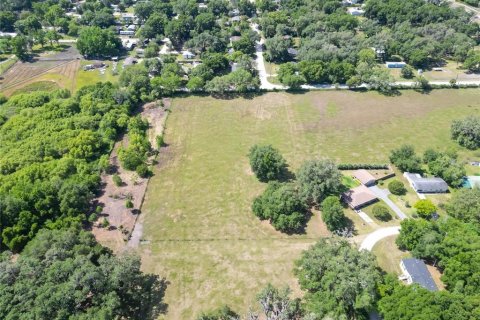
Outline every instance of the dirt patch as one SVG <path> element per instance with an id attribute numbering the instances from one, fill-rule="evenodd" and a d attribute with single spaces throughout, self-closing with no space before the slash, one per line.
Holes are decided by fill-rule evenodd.
<path id="1" fill-rule="evenodd" d="M 439 290 L 445 290 L 445 286 L 441 279 L 442 274 L 438 268 L 434 266 L 430 265 L 427 264 L 427 268 L 431 275 L 436 285 Z"/>
<path id="2" fill-rule="evenodd" d="M 142 205 L 149 179 L 140 177 L 134 172 L 123 169 L 120 164 L 118 157 L 118 152 L 119 148 L 128 144 L 128 137 L 125 135 L 123 139 L 115 144 L 109 160 L 113 170 L 112 174 L 104 174 L 101 176 L 103 188 L 102 193 L 96 200 L 99 206 L 103 208 L 98 220 L 93 226 L 92 231 L 98 241 L 117 252 L 125 248 L 126 241 L 130 240 L 129 247 L 135 247 L 139 245 L 142 234 L 142 224 L 135 228 L 138 216 L 141 212 Z M 162 134 L 168 112 L 167 111 L 170 102 L 166 99 L 160 103 L 150 103 L 143 106 L 140 111 L 140 115 L 149 122 L 150 127 L 147 133 L 153 148 L 155 149 L 155 137 Z M 122 179 L 122 183 L 119 187 L 113 182 L 113 173 L 118 175 Z M 133 203 L 133 208 L 126 208 L 126 201 L 130 199 Z M 105 218 L 109 223 L 109 227 L 105 228 L 101 226 Z M 154 155 L 149 158 L 149 162 L 153 163 L 155 157 Z"/>

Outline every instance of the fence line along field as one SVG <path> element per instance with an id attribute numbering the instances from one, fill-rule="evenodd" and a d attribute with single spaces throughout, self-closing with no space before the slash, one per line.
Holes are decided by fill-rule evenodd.
<path id="1" fill-rule="evenodd" d="M 435 90 L 428 94 L 407 91 L 396 97 L 386 97 L 374 92 L 361 93 L 345 91 L 311 92 L 299 94 L 269 93 L 251 99 L 233 98 L 229 100 L 198 96 L 174 99 L 166 127 L 165 142 L 168 146 L 160 152 L 154 177 L 150 181 L 140 218 L 144 232 L 141 246 L 143 269 L 166 277 L 169 282 L 166 297 L 169 309 L 166 319 L 194 319 L 199 312 L 226 304 L 242 312 L 247 310 L 257 292 L 268 282 L 278 286 L 289 284 L 297 295 L 301 294 L 292 271 L 294 261 L 308 246 L 327 234 L 318 214 L 314 215 L 303 235 L 290 236 L 277 232 L 267 223 L 259 221 L 251 211 L 252 200 L 266 187 L 251 172 L 247 156 L 250 146 L 259 143 L 268 143 L 279 149 L 294 173 L 306 159 L 329 157 L 341 163 L 387 163 L 390 150 L 404 143 L 412 143 L 419 153 L 430 147 L 442 149 L 457 148 L 461 160 L 471 159 L 474 154 L 458 147 L 450 138 L 451 120 L 480 113 L 480 90 Z"/>

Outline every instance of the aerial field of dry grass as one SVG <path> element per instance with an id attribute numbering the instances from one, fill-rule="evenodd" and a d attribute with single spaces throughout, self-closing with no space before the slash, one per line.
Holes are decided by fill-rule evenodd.
<path id="1" fill-rule="evenodd" d="M 476 155 L 459 148 L 450 139 L 450 123 L 454 119 L 480 113 L 480 90 L 436 90 L 427 95 L 408 90 L 395 97 L 386 97 L 373 92 L 359 93 L 346 91 L 312 92 L 303 94 L 269 93 L 250 99 L 238 98 L 225 100 L 206 97 L 174 98 L 166 128 L 165 141 L 168 146 L 163 149 L 148 188 L 140 219 L 144 227 L 143 243 L 140 247 L 144 269 L 166 277 L 170 282 L 165 299 L 169 306 L 167 319 L 193 319 L 200 311 L 226 304 L 241 312 L 247 311 L 257 293 L 268 281 L 278 286 L 289 285 L 300 295 L 292 270 L 294 261 L 300 253 L 319 238 L 328 234 L 318 215 L 313 216 L 305 234 L 292 236 L 282 234 L 255 218 L 250 208 L 252 201 L 266 187 L 251 174 L 247 156 L 249 148 L 256 143 L 269 143 L 281 151 L 293 172 L 307 159 L 327 157 L 343 163 L 387 163 L 390 150 L 404 143 L 412 143 L 420 153 L 429 147 L 458 148 L 461 160 L 470 159 Z"/>

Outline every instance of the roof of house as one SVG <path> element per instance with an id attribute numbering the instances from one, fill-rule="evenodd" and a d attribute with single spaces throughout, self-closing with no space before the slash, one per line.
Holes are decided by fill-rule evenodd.
<path id="1" fill-rule="evenodd" d="M 412 183 L 414 187 L 417 191 L 427 192 L 444 192 L 448 191 L 448 185 L 443 179 L 435 177 L 433 178 L 426 178 L 422 177 L 418 174 L 409 173 L 405 173 L 405 175 Z"/>
<path id="2" fill-rule="evenodd" d="M 351 189 L 343 194 L 343 199 L 350 207 L 355 208 L 360 207 L 369 203 L 377 199 L 376 195 L 369 189 L 363 185 L 359 186 Z"/>
<path id="3" fill-rule="evenodd" d="M 437 291 L 438 289 L 434 281 L 423 260 L 412 258 L 402 259 L 403 264 L 406 270 L 412 279 L 412 281 L 431 291 Z"/>
<path id="4" fill-rule="evenodd" d="M 365 185 L 376 181 L 376 178 L 370 173 L 367 170 L 363 169 L 359 169 L 353 173 L 353 176 L 357 179 L 363 184 Z"/>

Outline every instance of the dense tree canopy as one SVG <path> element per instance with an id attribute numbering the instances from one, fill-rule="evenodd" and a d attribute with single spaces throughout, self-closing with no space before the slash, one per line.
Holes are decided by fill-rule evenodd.
<path id="1" fill-rule="evenodd" d="M 469 149 L 476 149 L 480 148 L 480 117 L 476 116 L 471 116 L 461 120 L 456 120 L 452 122 L 451 131 L 452 139 L 456 141 L 461 145 Z"/>
<path id="2" fill-rule="evenodd" d="M 412 319 L 425 320 L 470 320 L 480 317 L 480 303 L 477 298 L 465 296 L 457 293 L 452 293 L 444 291 L 434 292 L 429 291 L 417 285 L 406 286 L 399 283 L 394 278 L 395 284 L 391 286 L 385 296 L 378 302 L 378 309 L 384 320 L 408 320 Z"/>
<path id="3" fill-rule="evenodd" d="M 100 29 L 99 27 L 86 27 L 81 30 L 77 42 L 77 48 L 81 54 L 87 57 L 99 57 L 114 56 L 118 54 L 121 47 L 121 41 L 112 31 Z"/>
<path id="4" fill-rule="evenodd" d="M 453 193 L 452 197 L 446 207 L 447 213 L 452 216 L 462 221 L 476 224 L 480 225 L 480 188 L 466 189 L 462 188 Z"/>
<path id="5" fill-rule="evenodd" d="M 377 267 L 375 257 L 370 252 L 364 251 L 359 252 L 357 248 L 353 247 L 345 240 L 332 238 L 330 239 L 322 239 L 309 249 L 303 252 L 302 257 L 296 262 L 295 273 L 298 277 L 301 288 L 307 292 L 305 298 L 307 312 L 315 314 L 315 318 L 321 319 L 328 317 L 339 319 L 353 319 L 364 318 L 373 307 L 377 297 L 376 284 L 382 278 Z"/>
<path id="6" fill-rule="evenodd" d="M 418 156 L 416 154 L 413 146 L 409 145 L 404 145 L 391 151 L 390 160 L 397 168 L 403 172 L 422 172 L 421 163 L 421 158 Z"/>
<path id="7" fill-rule="evenodd" d="M 27 246 L 16 261 L 4 253 L 0 258 L 0 318 L 5 319 L 113 319 L 123 318 L 134 319 L 156 319 L 165 307 L 162 303 L 165 286 L 165 282 L 156 276 L 143 274 L 140 270 L 140 259 L 132 255 L 113 256 L 111 252 L 97 244 L 90 233 L 76 229 L 65 229 L 63 230 L 42 230 Z"/>
<path id="8" fill-rule="evenodd" d="M 306 207 L 300 196 L 298 191 L 294 184 L 288 183 L 270 182 L 263 194 L 255 199 L 252 206 L 252 209 L 256 216 L 263 220 L 269 220 L 276 229 L 288 233 L 293 233 L 302 231 L 306 221 L 307 212 Z"/>
<path id="9" fill-rule="evenodd" d="M 107 167 L 107 156 L 118 134 L 126 129 L 132 106 L 128 99 L 117 94 L 118 90 L 112 85 L 108 83 L 81 88 L 74 97 L 69 98 L 67 91 L 44 92 L 16 95 L 0 106 L 0 114 L 8 120 L 0 127 L 0 200 L 2 231 L 1 242 L 12 250 L 19 251 L 43 224 L 55 222 L 59 219 L 66 221 L 83 220 L 89 211 L 91 200 L 98 189 L 100 180 L 99 173 Z"/>
<path id="10" fill-rule="evenodd" d="M 341 182 L 342 176 L 336 165 L 333 161 L 327 159 L 325 160 L 313 160 L 307 161 L 302 165 L 298 171 L 297 176 L 301 194 L 308 203 L 320 204 L 328 195 L 338 195 L 343 187 Z"/>
<path id="11" fill-rule="evenodd" d="M 448 291 L 463 293 L 467 295 L 476 295 L 480 294 L 478 280 L 480 277 L 480 248 L 478 245 L 480 242 L 480 234 L 478 228 L 471 224 L 461 222 L 453 218 L 449 218 L 436 221 L 428 221 L 421 219 L 416 220 L 408 219 L 402 221 L 400 234 L 397 239 L 397 243 L 400 248 L 411 251 L 415 257 L 424 258 L 439 266 L 443 272 L 442 281 L 446 284 Z"/>
<path id="12" fill-rule="evenodd" d="M 249 150 L 249 155 L 250 165 L 252 170 L 260 181 L 266 182 L 272 180 L 276 180 L 280 179 L 285 175 L 286 167 L 286 162 L 285 160 L 278 150 L 274 148 L 270 145 L 255 145 Z"/>
<path id="13" fill-rule="evenodd" d="M 330 231 L 338 230 L 344 227 L 346 223 L 346 219 L 343 208 L 338 196 L 329 196 L 324 200 L 322 201 L 321 205 L 322 215 L 322 219 L 325 224 Z"/>

